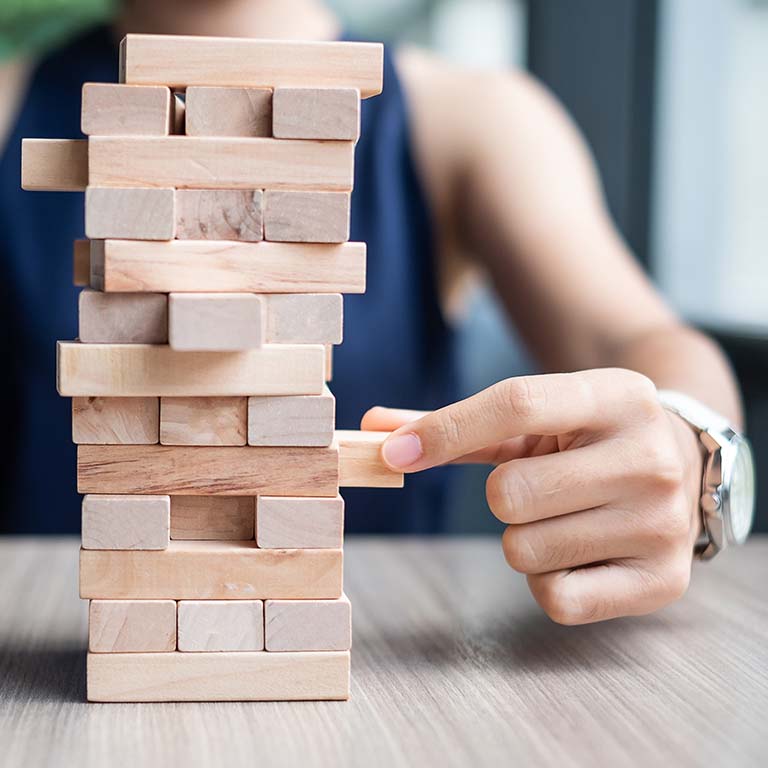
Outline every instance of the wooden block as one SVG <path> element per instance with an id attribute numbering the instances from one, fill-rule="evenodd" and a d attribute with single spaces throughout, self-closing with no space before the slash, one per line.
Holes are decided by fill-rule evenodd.
<path id="1" fill-rule="evenodd" d="M 83 343 L 165 344 L 168 340 L 168 300 L 166 294 L 134 293 L 109 294 L 85 288 L 79 295 L 79 340 Z"/>
<path id="2" fill-rule="evenodd" d="M 89 186 L 86 191 L 85 212 L 85 222 L 86 236 L 91 239 L 120 238 L 142 240 L 171 240 L 175 233 L 175 197 L 173 188 L 126 188 Z"/>
<path id="3" fill-rule="evenodd" d="M 159 439 L 159 397 L 72 397 L 72 439 L 75 444 L 156 444 Z"/>
<path id="4" fill-rule="evenodd" d="M 229 87 L 191 86 L 186 89 L 186 134 L 190 136 L 265 137 L 272 137 L 272 91 L 268 89 Z"/>
<path id="5" fill-rule="evenodd" d="M 168 136 L 171 125 L 171 93 L 169 88 L 161 86 L 143 86 L 106 83 L 84 83 L 82 90 L 82 105 L 81 128 L 83 135 L 123 135 Z"/>
<path id="6" fill-rule="evenodd" d="M 162 550 L 167 548 L 170 540 L 170 500 L 168 496 L 148 495 L 95 495 L 89 494 L 84 497 L 82 504 L 82 549 L 99 550 Z"/>
<path id="7" fill-rule="evenodd" d="M 176 652 L 165 654 L 89 654 L 87 658 L 87 699 L 94 702 L 266 701 L 313 700 L 344 700 L 349 698 L 350 652 L 310 652 L 283 654 L 272 654 L 263 652 L 227 653 L 219 652 L 195 654 Z"/>
<path id="8" fill-rule="evenodd" d="M 248 398 L 248 444 L 255 446 L 328 446 L 333 442 L 335 422 L 335 398 L 326 387 L 324 394 L 317 396 L 253 397 Z"/>
<path id="9" fill-rule="evenodd" d="M 324 348 L 326 349 L 325 370 L 325 379 L 326 383 L 330 383 L 333 378 L 333 346 L 329 344 Z"/>
<path id="10" fill-rule="evenodd" d="M 173 541 L 167 550 L 155 552 L 135 550 L 117 551 L 80 549 L 80 594 L 82 598 L 120 599 L 233 600 L 252 600 L 273 597 L 277 599 L 335 599 L 342 595 L 343 554 L 341 549 L 266 550 L 257 548 L 255 542 L 215 542 Z"/>
<path id="11" fill-rule="evenodd" d="M 171 349 L 187 351 L 237 351 L 261 348 L 264 338 L 264 303 L 258 295 L 243 293 L 171 293 L 169 297 L 169 331 L 168 338 Z"/>
<path id="12" fill-rule="evenodd" d="M 235 652 L 260 651 L 264 650 L 264 604 L 262 600 L 216 601 L 201 600 L 189 601 L 183 600 L 178 603 L 178 650 L 184 652 Z"/>
<path id="13" fill-rule="evenodd" d="M 171 540 L 246 540 L 254 538 L 256 497 L 188 496 L 171 496 Z"/>
<path id="14" fill-rule="evenodd" d="M 345 192 L 311 192 L 288 190 L 267 190 L 265 194 L 264 221 L 264 238 L 270 241 L 330 243 L 340 243 L 348 241 L 350 236 L 350 194 Z"/>
<path id="15" fill-rule="evenodd" d="M 354 143 L 348 142 L 287 141 L 268 138 L 244 138 L 171 136 L 159 138 L 129 137 L 91 137 L 88 149 L 88 182 L 94 186 L 143 187 L 167 187 L 207 189 L 243 189 L 290 188 L 314 190 L 350 191 L 353 185 Z"/>
<path id="16" fill-rule="evenodd" d="M 88 140 L 43 139 L 22 139 L 22 162 L 21 185 L 23 190 L 38 191 L 84 191 L 88 185 Z"/>
<path id="17" fill-rule="evenodd" d="M 90 282 L 90 241 L 83 239 L 74 240 L 73 247 L 73 285 L 78 286 L 87 286 Z"/>
<path id="18" fill-rule="evenodd" d="M 267 600 L 264 607 L 265 613 L 265 641 L 267 651 L 348 651 L 351 647 L 351 605 L 346 596 L 333 600 Z"/>
<path id="19" fill-rule="evenodd" d="M 124 240 L 92 241 L 91 252 L 91 284 L 94 288 L 111 292 L 221 292 L 268 293 L 361 293 L 365 292 L 366 248 L 365 243 L 325 244 L 247 243 L 236 242 L 180 240 L 158 243 Z"/>
<path id="20" fill-rule="evenodd" d="M 89 606 L 89 652 L 95 653 L 138 652 L 168 652 L 176 650 L 177 625 L 177 603 L 172 600 L 143 601 L 137 600 L 91 600 Z"/>
<path id="21" fill-rule="evenodd" d="M 262 87 L 301 86 L 357 88 L 364 99 L 381 93 L 383 76 L 383 45 L 376 43 L 341 42 L 319 42 L 238 38 L 129 34 L 122 41 L 120 51 L 120 75 L 122 83 L 161 84 L 182 88 L 196 85 Z"/>
<path id="22" fill-rule="evenodd" d="M 357 141 L 360 135 L 360 92 L 352 88 L 277 88 L 274 93 L 273 112 L 273 134 L 276 138 L 289 139 L 342 140 Z"/>
<path id="23" fill-rule="evenodd" d="M 345 487 L 399 488 L 404 486 L 404 475 L 390 471 L 381 459 L 381 445 L 389 434 L 384 432 L 352 431 L 338 430 L 335 443 L 339 451 L 340 477 L 340 486 Z"/>
<path id="24" fill-rule="evenodd" d="M 78 449 L 78 493 L 141 494 L 255 496 L 261 494 L 281 496 L 336 496 L 338 487 L 338 451 L 334 448 L 207 447 L 169 446 L 98 446 L 80 445 Z"/>
<path id="25" fill-rule="evenodd" d="M 343 339 L 343 296 L 339 294 L 266 294 L 261 296 L 266 303 L 265 320 L 266 318 L 265 339 L 266 343 L 318 343 L 326 345 L 340 344 Z"/>
<path id="26" fill-rule="evenodd" d="M 251 242 L 257 242 L 263 240 L 262 203 L 263 194 L 261 190 L 176 190 L 176 238 L 184 240 L 233 240 Z"/>
<path id="27" fill-rule="evenodd" d="M 267 549 L 341 548 L 343 540 L 344 510 L 344 502 L 341 496 L 334 498 L 312 498 L 259 496 L 256 506 L 256 540 L 259 547 Z"/>
<path id="28" fill-rule="evenodd" d="M 324 348 L 319 345 L 266 345 L 259 349 L 233 353 L 197 352 L 179 352 L 168 347 L 155 345 L 81 344 L 74 342 L 59 342 L 57 346 L 58 358 L 58 392 L 65 397 L 92 396 L 118 397 L 167 396 L 223 396 L 321 394 L 324 386 Z"/>
<path id="29" fill-rule="evenodd" d="M 186 111 L 185 98 L 183 93 L 174 92 L 172 106 L 172 134 L 177 135 L 184 135 L 186 131 Z"/>
<path id="30" fill-rule="evenodd" d="M 233 446 L 242 446 L 246 444 L 248 423 L 248 399 L 244 397 L 209 397 L 187 398 L 163 397 L 160 402 L 160 443 L 164 445 Z"/>

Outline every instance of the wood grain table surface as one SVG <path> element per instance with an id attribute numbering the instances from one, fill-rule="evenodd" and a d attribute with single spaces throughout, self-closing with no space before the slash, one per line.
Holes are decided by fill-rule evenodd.
<path id="1" fill-rule="evenodd" d="M 315 766 L 768 766 L 768 537 L 696 568 L 691 589 L 682 602 L 651 616 L 570 629 L 550 623 L 529 597 L 524 579 L 507 568 L 497 540 L 488 538 L 414 539 L 407 538 L 347 539 L 345 587 L 353 603 L 354 629 L 352 699 L 345 703 L 85 704 L 86 603 L 77 600 L 77 541 L 73 538 L 44 539 L 0 538 L 0 766 L 77 766 Z"/>

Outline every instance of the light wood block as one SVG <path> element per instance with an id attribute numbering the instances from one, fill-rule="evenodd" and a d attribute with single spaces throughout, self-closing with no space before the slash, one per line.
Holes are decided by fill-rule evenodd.
<path id="1" fill-rule="evenodd" d="M 335 398 L 326 387 L 324 394 L 317 396 L 254 397 L 248 398 L 248 444 L 255 446 L 328 446 L 333 442 L 335 422 Z"/>
<path id="2" fill-rule="evenodd" d="M 248 540 L 254 538 L 254 530 L 256 501 L 256 497 L 190 496 L 171 496 L 171 540 Z"/>
<path id="3" fill-rule="evenodd" d="M 335 498 L 312 498 L 259 496 L 256 506 L 256 540 L 259 547 L 267 549 L 341 548 L 343 540 L 344 514 L 344 501 L 340 495 Z"/>
<path id="4" fill-rule="evenodd" d="M 85 288 L 79 295 L 79 340 L 83 343 L 165 344 L 168 340 L 168 300 L 166 294 L 138 293 L 105 293 Z"/>
<path id="5" fill-rule="evenodd" d="M 318 700 L 345 700 L 349 698 L 350 652 L 313 652 L 273 654 L 263 652 L 239 653 L 191 653 L 176 652 L 165 654 L 89 654 L 87 658 L 87 699 L 96 702 L 265 701 Z"/>
<path id="6" fill-rule="evenodd" d="M 86 191 L 85 214 L 85 224 L 86 236 L 91 239 L 120 238 L 142 240 L 171 240 L 175 233 L 175 194 L 173 188 L 126 188 L 89 186 Z"/>
<path id="7" fill-rule="evenodd" d="M 171 293 L 169 297 L 169 315 L 168 338 L 171 349 L 187 351 L 238 351 L 260 348 L 264 340 L 264 303 L 258 295 L 243 293 Z"/>
<path id="8" fill-rule="evenodd" d="M 343 339 L 343 296 L 339 294 L 266 294 L 261 297 L 266 303 L 265 320 L 266 318 L 265 339 L 267 343 L 291 344 L 296 343 L 317 343 L 327 345 L 340 344 Z"/>
<path id="9" fill-rule="evenodd" d="M 254 293 L 363 293 L 365 289 L 366 263 L 366 247 L 364 243 L 326 244 L 249 243 L 224 241 L 176 241 L 156 243 L 126 240 L 93 241 L 91 249 L 91 284 L 94 288 L 111 292 L 233 292 Z"/>
<path id="10" fill-rule="evenodd" d="M 155 552 L 135 550 L 119 551 L 80 549 L 80 596 L 84 598 L 107 599 L 252 600 L 272 597 L 276 599 L 335 599 L 342 595 L 343 554 L 339 549 L 267 550 L 257 548 L 255 542 L 211 542 L 173 541 L 167 550 Z"/>
<path id="11" fill-rule="evenodd" d="M 170 540 L 170 500 L 168 496 L 134 495 L 97 495 L 89 494 L 84 497 L 82 504 L 82 549 L 99 550 L 162 550 L 167 548 Z"/>
<path id="12" fill-rule="evenodd" d="M 261 137 L 272 137 L 272 90 L 262 88 L 191 86 L 186 89 L 186 134 L 190 136 Z"/>
<path id="13" fill-rule="evenodd" d="M 340 473 L 340 486 L 345 487 L 399 488 L 404 486 L 404 475 L 390 471 L 381 459 L 381 445 L 390 433 L 380 432 L 338 430 L 336 434 L 335 444 L 339 451 Z"/>
<path id="14" fill-rule="evenodd" d="M 89 285 L 90 281 L 90 241 L 83 239 L 74 240 L 73 247 L 73 285 L 80 287 Z"/>
<path id="15" fill-rule="evenodd" d="M 264 606 L 265 614 L 265 642 L 267 651 L 348 651 L 351 647 L 351 606 L 347 597 L 343 595 L 337 600 L 267 600 Z"/>
<path id="16" fill-rule="evenodd" d="M 248 420 L 248 399 L 244 397 L 219 397 L 183 398 L 163 397 L 160 401 L 160 443 L 164 445 L 233 446 L 243 446 L 247 443 Z"/>
<path id="17" fill-rule="evenodd" d="M 177 632 L 177 603 L 171 600 L 144 601 L 136 600 L 91 600 L 89 606 L 89 652 L 95 653 L 144 652 L 170 652 L 176 650 Z"/>
<path id="18" fill-rule="evenodd" d="M 177 135 L 184 135 L 186 127 L 186 108 L 184 94 L 176 92 L 174 92 L 172 106 L 172 134 Z"/>
<path id="19" fill-rule="evenodd" d="M 263 194 L 261 190 L 176 190 L 176 238 L 183 240 L 232 240 L 250 242 L 257 242 L 263 240 L 262 205 Z"/>
<path id="20" fill-rule="evenodd" d="M 65 397 L 92 396 L 118 397 L 167 396 L 224 396 L 322 394 L 324 384 L 324 348 L 319 345 L 266 345 L 259 349 L 233 353 L 199 352 L 179 352 L 167 346 L 150 345 L 84 344 L 73 342 L 58 342 L 58 392 Z"/>
<path id="21" fill-rule="evenodd" d="M 357 88 L 364 99 L 381 93 L 383 77 L 383 46 L 378 43 L 272 40 L 264 39 L 128 34 L 120 46 L 120 82 L 143 84 L 161 84 L 182 88 L 195 85 L 261 87 L 301 86 Z"/>
<path id="22" fill-rule="evenodd" d="M 78 449 L 78 493 L 140 494 L 252 496 L 261 494 L 281 496 L 336 496 L 338 487 L 338 451 L 333 448 L 208 447 L 166 446 L 98 446 L 80 445 Z"/>
<path id="23" fill-rule="evenodd" d="M 325 370 L 325 379 L 326 383 L 330 383 L 333 378 L 333 346 L 329 344 L 324 348 L 326 349 Z"/>
<path id="24" fill-rule="evenodd" d="M 104 83 L 84 83 L 82 90 L 82 104 L 81 127 L 82 133 L 86 135 L 126 135 L 164 136 L 168 135 L 171 127 L 171 93 L 169 88 L 161 86 L 144 86 Z"/>
<path id="25" fill-rule="evenodd" d="M 350 194 L 345 192 L 310 192 L 290 190 L 266 190 L 264 200 L 264 236 L 266 240 L 289 242 L 340 243 L 348 241 L 350 236 Z"/>
<path id="26" fill-rule="evenodd" d="M 21 183 L 22 189 L 32 191 L 84 191 L 88 185 L 88 142 L 84 140 L 44 139 L 22 139 L 22 164 Z"/>
<path id="27" fill-rule="evenodd" d="M 216 601 L 201 600 L 189 601 L 183 600 L 178 603 L 178 650 L 184 652 L 243 652 L 264 650 L 264 604 L 262 600 Z"/>
<path id="28" fill-rule="evenodd" d="M 353 185 L 354 144 L 350 142 L 288 141 L 267 138 L 243 138 L 171 136 L 162 138 L 126 137 L 91 137 L 88 149 L 88 182 L 94 186 L 143 187 L 167 187 L 209 189 L 291 188 L 313 190 L 350 191 Z"/>
<path id="29" fill-rule="evenodd" d="M 75 444 L 156 444 L 159 439 L 159 397 L 127 397 L 123 398 L 87 397 L 72 397 L 72 439 Z"/>
<path id="30" fill-rule="evenodd" d="M 273 112 L 273 134 L 276 138 L 287 139 L 344 140 L 357 141 L 360 135 L 360 92 L 352 88 L 302 88 L 277 88 L 274 93 Z"/>

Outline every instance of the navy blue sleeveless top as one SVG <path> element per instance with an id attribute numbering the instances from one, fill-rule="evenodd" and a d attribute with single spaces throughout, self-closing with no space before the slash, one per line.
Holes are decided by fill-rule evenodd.
<path id="1" fill-rule="evenodd" d="M 39 533 L 77 533 L 80 523 L 80 499 L 75 490 L 75 448 L 71 441 L 70 400 L 58 397 L 55 388 L 55 340 L 77 337 L 77 289 L 72 286 L 72 240 L 83 236 L 83 194 L 20 191 L 20 146 L 22 137 L 80 138 L 80 90 L 83 82 L 117 80 L 117 48 L 107 28 L 94 29 L 42 61 L 35 71 L 19 115 L 0 161 L 0 262 L 2 266 L 0 317 L 6 366 L 0 378 L 4 419 L 0 532 Z M 351 237 L 368 243 L 368 293 L 345 297 L 345 343 L 335 349 L 333 389 L 337 402 L 337 427 L 357 429 L 362 414 L 374 404 L 433 410 L 455 398 L 455 378 L 452 337 L 439 310 L 429 216 L 413 165 L 404 95 L 390 56 L 385 54 L 384 94 L 363 102 L 362 137 L 357 148 Z M 406 490 L 346 489 L 348 532 L 427 532 L 440 531 L 446 476 L 445 469 L 407 478 Z"/>

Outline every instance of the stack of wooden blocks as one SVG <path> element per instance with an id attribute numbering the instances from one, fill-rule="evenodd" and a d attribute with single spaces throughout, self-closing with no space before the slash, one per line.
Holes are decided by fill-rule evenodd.
<path id="1" fill-rule="evenodd" d="M 59 394 L 73 398 L 73 439 L 78 445 L 78 491 L 83 493 L 80 595 L 90 601 L 88 699 L 98 701 L 343 699 L 348 697 L 351 635 L 350 603 L 342 592 L 343 486 L 399 487 L 404 479 L 380 464 L 381 434 L 335 431 L 335 400 L 328 387 L 332 346 L 342 341 L 342 294 L 365 291 L 365 244 L 348 242 L 354 149 L 360 128 L 360 99 L 381 92 L 382 50 L 379 45 L 129 35 L 121 45 L 121 84 L 84 84 L 82 127 L 87 140 L 25 140 L 21 183 L 27 189 L 86 190 L 86 240 L 75 244 L 75 280 L 84 287 L 79 300 L 79 341 L 58 344 Z"/>

